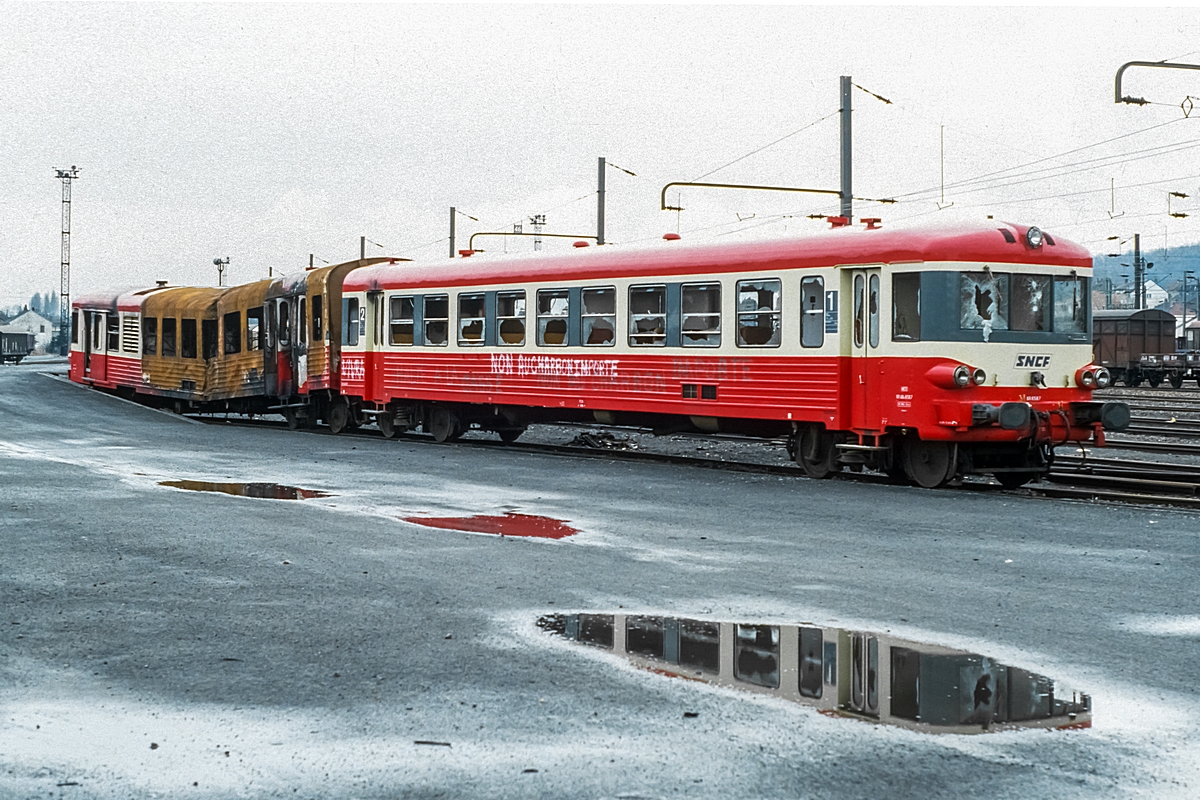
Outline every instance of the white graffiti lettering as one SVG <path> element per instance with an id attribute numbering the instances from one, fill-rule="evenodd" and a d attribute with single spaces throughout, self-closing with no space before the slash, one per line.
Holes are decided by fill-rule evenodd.
<path id="1" fill-rule="evenodd" d="M 365 366 L 364 361 L 360 359 L 344 358 L 342 362 L 342 379 L 348 381 L 361 381 L 365 380 Z"/>
<path id="2" fill-rule="evenodd" d="M 491 372 L 501 375 L 575 377 L 597 377 L 616 378 L 618 373 L 618 362 L 614 360 L 591 359 L 587 360 L 556 357 L 497 353 L 491 355 Z"/>

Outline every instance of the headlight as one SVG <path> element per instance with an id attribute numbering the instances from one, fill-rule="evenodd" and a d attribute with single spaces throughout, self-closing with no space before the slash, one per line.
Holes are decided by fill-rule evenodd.
<path id="1" fill-rule="evenodd" d="M 1096 385 L 1096 375 L 1091 369 L 1085 369 L 1081 372 L 1079 381 L 1080 385 L 1085 388 L 1094 388 Z"/>
<path id="2" fill-rule="evenodd" d="M 1028 245 L 1032 248 L 1039 248 L 1042 246 L 1044 237 L 1042 231 L 1036 227 L 1029 227 L 1026 233 L 1026 240 Z"/>
<path id="3" fill-rule="evenodd" d="M 1111 374 L 1107 368 L 1101 367 L 1096 370 L 1095 377 L 1096 388 L 1103 389 L 1108 387 L 1111 383 Z"/>
<path id="4" fill-rule="evenodd" d="M 968 386 L 971 382 L 972 376 L 970 368 L 964 365 L 960 365 L 954 369 L 953 377 L 955 385 L 961 388 Z"/>
<path id="5" fill-rule="evenodd" d="M 973 370 L 971 377 L 974 384 L 980 386 L 986 382 L 987 376 L 986 372 L 981 368 L 977 368 Z"/>

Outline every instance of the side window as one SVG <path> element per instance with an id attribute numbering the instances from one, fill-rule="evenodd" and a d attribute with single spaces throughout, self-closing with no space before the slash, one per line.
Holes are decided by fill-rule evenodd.
<path id="1" fill-rule="evenodd" d="M 892 341 L 921 341 L 921 300 L 920 287 L 921 277 L 920 273 L 901 273 L 893 275 L 892 298 L 893 302 Z"/>
<path id="2" fill-rule="evenodd" d="M 568 342 L 567 335 L 569 308 L 569 292 L 565 289 L 554 289 L 552 290 L 539 290 L 537 294 L 537 345 L 542 346 L 566 346 Z"/>
<path id="3" fill-rule="evenodd" d="M 73 311 L 71 317 L 71 344 L 78 344 L 79 340 L 79 311 Z"/>
<path id="4" fill-rule="evenodd" d="M 681 289 L 681 329 L 683 346 L 706 347 L 719 347 L 721 339 L 721 288 L 719 282 L 705 284 L 684 284 Z"/>
<path id="5" fill-rule="evenodd" d="M 1008 273 L 998 274 L 987 272 L 962 272 L 960 276 L 960 328 L 966 330 L 983 330 L 985 342 L 992 330 L 1008 330 L 1008 315 L 1007 317 L 1009 278 Z"/>
<path id="6" fill-rule="evenodd" d="M 801 282 L 801 346 L 809 348 L 821 347 L 824 342 L 825 323 L 824 318 L 824 278 L 817 276 L 803 278 Z"/>
<path id="7" fill-rule="evenodd" d="M 681 620 L 679 628 L 679 663 L 716 674 L 720 672 L 720 627 L 718 623 L 708 621 L 688 620 Z"/>
<path id="8" fill-rule="evenodd" d="M 180 357 L 194 359 L 197 355 L 197 342 L 196 319 L 180 319 Z"/>
<path id="9" fill-rule="evenodd" d="M 224 353 L 227 355 L 238 354 L 241 350 L 241 317 L 240 312 L 236 311 L 224 315 L 223 319 L 224 335 Z"/>
<path id="10" fill-rule="evenodd" d="M 247 330 L 246 347 L 247 351 L 252 351 L 262 349 L 262 338 L 263 328 L 262 323 L 263 309 L 262 306 L 248 309 L 246 317 L 247 321 Z M 165 327 L 164 329 L 164 345 L 165 343 Z"/>
<path id="11" fill-rule="evenodd" d="M 435 346 L 445 346 L 448 341 L 448 295 L 426 295 L 423 300 L 424 338 L 425 344 Z"/>
<path id="12" fill-rule="evenodd" d="M 631 286 L 629 292 L 629 345 L 634 346 L 664 346 L 666 342 L 666 287 L 662 285 L 655 286 Z"/>
<path id="13" fill-rule="evenodd" d="M 324 337 L 322 311 L 322 295 L 313 295 L 311 304 L 313 340 L 317 342 L 323 341 Z"/>
<path id="14" fill-rule="evenodd" d="M 306 305 L 306 297 L 301 296 L 299 299 L 299 304 L 297 320 L 297 332 L 298 342 L 303 345 L 307 340 L 307 321 L 308 319 Z"/>
<path id="15" fill-rule="evenodd" d="M 799 631 L 799 661 L 800 665 L 798 686 L 800 693 L 804 696 L 821 699 L 823 691 L 823 631 L 818 628 L 801 627 Z"/>
<path id="16" fill-rule="evenodd" d="M 864 316 L 863 312 L 865 296 L 865 282 L 862 275 L 855 275 L 853 295 L 854 299 L 854 309 L 853 338 L 855 347 L 862 347 L 864 342 Z"/>
<path id="17" fill-rule="evenodd" d="M 737 292 L 737 346 L 742 347 L 779 347 L 781 339 L 781 282 L 777 280 L 763 280 L 759 281 L 739 281 L 736 286 Z"/>
<path id="18" fill-rule="evenodd" d="M 611 346 L 615 344 L 616 313 L 616 300 L 615 287 L 584 288 L 581 295 L 582 301 L 581 319 L 582 329 L 582 341 L 585 346 Z"/>
<path id="19" fill-rule="evenodd" d="M 1011 329 L 1022 331 L 1050 331 L 1050 276 L 1044 275 L 1012 274 L 1011 279 L 1011 296 L 1009 320 Z"/>
<path id="20" fill-rule="evenodd" d="M 216 357 L 218 353 L 218 331 L 217 320 L 204 319 L 201 324 L 203 356 L 206 360 L 211 359 Z"/>
<path id="21" fill-rule="evenodd" d="M 414 344 L 414 296 L 392 296 L 390 300 L 390 324 L 389 328 L 390 338 L 390 344 L 408 346 Z"/>
<path id="22" fill-rule="evenodd" d="M 779 664 L 780 642 L 779 627 L 767 625 L 739 625 L 735 625 L 734 660 L 734 670 L 735 678 L 744 682 L 766 687 L 778 688 L 780 668 Z"/>
<path id="23" fill-rule="evenodd" d="M 458 345 L 463 346 L 475 346 L 485 344 L 484 334 L 486 314 L 485 294 L 459 294 L 458 299 Z"/>
<path id="24" fill-rule="evenodd" d="M 502 345 L 524 346 L 526 336 L 526 294 L 523 290 L 522 291 L 498 292 L 497 297 L 497 342 Z"/>
<path id="25" fill-rule="evenodd" d="M 1054 332 L 1079 333 L 1086 331 L 1086 305 L 1089 301 L 1088 282 L 1086 278 L 1056 277 L 1054 281 Z"/>
<path id="26" fill-rule="evenodd" d="M 143 336 L 142 337 L 142 353 L 145 355 L 157 355 L 157 326 L 158 322 L 157 318 L 151 317 L 144 317 L 142 321 Z"/>
<path id="27" fill-rule="evenodd" d="M 878 347 L 880 342 L 880 275 L 871 273 L 869 280 L 868 306 L 869 318 L 869 341 L 871 347 Z"/>
<path id="28" fill-rule="evenodd" d="M 161 344 L 161 355 L 164 357 L 176 357 L 176 328 L 177 322 L 175 318 L 163 318 L 161 335 L 162 339 Z"/>
<path id="29" fill-rule="evenodd" d="M 106 321 L 107 345 L 107 350 L 113 352 L 118 351 L 120 346 L 120 326 L 119 315 L 115 312 L 108 314 Z"/>
<path id="30" fill-rule="evenodd" d="M 345 340 L 342 344 L 351 346 L 359 344 L 359 299 L 351 298 L 346 301 L 345 318 L 342 322 L 345 327 Z M 281 344 L 286 343 L 286 333 L 287 329 L 286 318 L 286 304 L 280 306 L 280 336 Z"/>

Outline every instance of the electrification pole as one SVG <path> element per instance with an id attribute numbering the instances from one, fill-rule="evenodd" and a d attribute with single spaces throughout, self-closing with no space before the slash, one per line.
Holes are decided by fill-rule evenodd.
<path id="1" fill-rule="evenodd" d="M 597 220 L 597 244 L 601 245 L 605 244 L 604 234 L 605 214 L 605 186 L 606 160 L 603 156 L 598 158 L 598 197 Z"/>
<path id="2" fill-rule="evenodd" d="M 1141 257 L 1140 250 L 1140 234 L 1134 234 L 1134 262 L 1135 296 L 1135 310 L 1141 310 L 1144 305 L 1144 268 Z"/>
<path id="3" fill-rule="evenodd" d="M 72 181 L 78 177 L 78 167 L 73 165 L 67 170 L 56 169 L 56 177 L 62 181 L 62 223 L 61 246 L 60 303 L 60 355 L 69 355 L 70 331 L 70 239 L 71 217 L 71 197 Z"/>
<path id="4" fill-rule="evenodd" d="M 852 146 L 851 108 L 852 104 L 851 96 L 852 82 L 850 76 L 841 76 L 840 83 L 841 105 L 840 109 L 841 145 L 841 183 L 840 187 L 841 201 L 841 216 L 846 217 L 848 221 L 852 221 L 852 171 L 851 158 Z"/>
<path id="5" fill-rule="evenodd" d="M 452 260 L 455 256 L 456 234 L 456 207 L 450 207 L 450 226 L 449 249 L 449 256 Z"/>

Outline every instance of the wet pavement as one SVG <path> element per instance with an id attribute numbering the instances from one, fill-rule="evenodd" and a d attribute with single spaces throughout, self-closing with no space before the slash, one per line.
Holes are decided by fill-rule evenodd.
<path id="1" fill-rule="evenodd" d="M 721 797 L 1194 797 L 1200 784 L 1198 546 L 1200 514 L 1040 501 L 1013 494 L 941 491 L 552 456 L 498 449 L 192 424 L 39 375 L 45 365 L 0 368 L 0 797 Z M 868 724 L 872 663 L 880 712 L 922 715 L 917 689 L 926 660 L 932 669 L 954 667 L 956 705 L 938 712 L 987 735 L 929 734 L 911 724 Z M 279 485 L 322 493 L 285 503 L 158 485 L 165 481 Z M 1072 730 L 1012 730 L 1014 687 L 1025 687 L 1026 704 L 1092 727 Z M 854 636 L 876 637 L 875 663 L 867 637 L 859 645 L 863 705 L 842 707 L 843 665 L 855 663 Z M 514 535 L 504 526 L 527 517 L 576 531 L 563 539 Z M 802 677 L 819 663 L 800 646 L 820 630 L 821 699 L 802 694 Z M 607 618 L 613 647 L 580 644 L 586 616 Z M 825 682 L 825 643 L 840 646 L 836 684 Z M 679 674 L 685 639 L 700 676 Z M 716 651 L 693 644 L 716 631 Z M 699 678 L 716 655 L 716 681 Z"/>

